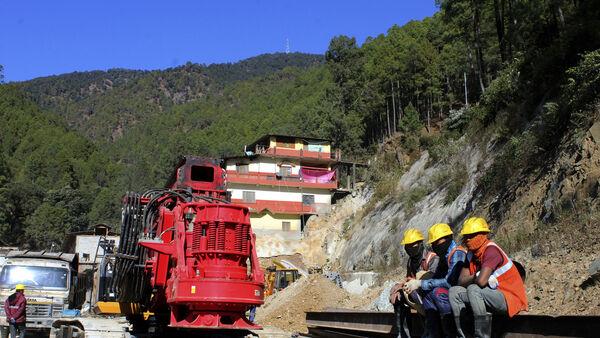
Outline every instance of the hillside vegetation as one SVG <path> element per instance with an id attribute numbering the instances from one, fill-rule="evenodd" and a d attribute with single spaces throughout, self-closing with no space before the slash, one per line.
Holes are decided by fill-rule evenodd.
<path id="1" fill-rule="evenodd" d="M 113 141 L 120 138 L 124 131 L 133 125 L 145 122 L 148 118 L 162 114 L 167 114 L 172 107 L 208 96 L 220 96 L 225 85 L 262 76 L 266 76 L 290 66 L 303 69 L 324 63 L 321 55 L 294 53 L 290 54 L 267 54 L 255 57 L 232 64 L 222 64 L 204 65 L 188 63 L 183 66 L 164 70 L 152 71 L 140 71 L 120 69 L 114 69 L 106 71 L 80 72 L 36 79 L 18 84 L 39 106 L 63 117 L 70 126 L 92 139 L 100 141 Z"/>
<path id="2" fill-rule="evenodd" d="M 2 86 L 0 112 L 5 120 L 16 121 L 3 126 L 0 198 L 10 202 L 1 204 L 0 221 L 7 243 L 43 247 L 59 244 L 65 231 L 84 228 L 91 222 L 119 222 L 118 199 L 127 190 L 138 190 L 163 184 L 177 155 L 189 153 L 211 157 L 240 152 L 242 146 L 265 133 L 276 132 L 331 138 L 348 158 L 365 160 L 382 149 L 365 178 L 375 187 L 372 211 L 378 202 L 398 195 L 389 187 L 427 149 L 433 160 L 453 168 L 426 187 L 400 194 L 403 202 L 413 206 L 441 185 L 452 192 L 444 197 L 449 205 L 461 193 L 465 170 L 450 160 L 468 144 L 491 145 L 494 154 L 477 184 L 477 193 L 492 205 L 490 215 L 498 220 L 516 199 L 514 187 L 525 178 L 545 172 L 568 138 L 576 144 L 598 117 L 594 105 L 598 97 L 600 54 L 600 3 L 593 1 L 537 0 L 525 2 L 510 0 L 439 0 L 439 12 L 432 17 L 389 28 L 388 32 L 360 43 L 350 36 L 334 36 L 324 57 L 301 54 L 267 55 L 228 65 L 187 65 L 162 71 L 117 70 L 68 74 Z"/>
<path id="3" fill-rule="evenodd" d="M 24 244 L 34 247 L 49 248 L 53 245 L 60 246 L 66 232 L 84 229 L 92 222 L 104 219 L 108 215 L 115 217 L 118 213 L 118 200 L 108 192 L 121 190 L 117 179 L 121 172 L 118 164 L 112 163 L 103 151 L 91 141 L 68 129 L 64 121 L 58 117 L 44 112 L 37 106 L 26 98 L 24 94 L 12 86 L 0 86 L 0 133 L 2 137 L 0 142 L 0 242 L 2 246 Z"/>

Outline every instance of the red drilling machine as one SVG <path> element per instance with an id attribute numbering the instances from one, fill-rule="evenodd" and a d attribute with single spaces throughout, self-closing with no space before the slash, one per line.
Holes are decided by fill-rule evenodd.
<path id="1" fill-rule="evenodd" d="M 263 304 L 264 290 L 264 275 L 259 263 L 255 248 L 255 238 L 250 225 L 249 211 L 247 207 L 230 203 L 226 190 L 226 174 L 216 161 L 185 156 L 179 163 L 166 188 L 150 190 L 142 194 L 128 193 L 124 198 L 120 243 L 116 251 L 112 275 L 104 285 L 105 300 L 137 305 L 147 313 L 151 313 L 156 327 L 174 329 L 198 329 L 203 330 L 222 329 L 245 330 L 261 328 L 246 318 L 245 311 Z"/>

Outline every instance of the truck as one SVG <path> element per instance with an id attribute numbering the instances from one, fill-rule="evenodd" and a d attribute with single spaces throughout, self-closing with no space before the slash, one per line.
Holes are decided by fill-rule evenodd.
<path id="1" fill-rule="evenodd" d="M 0 300 L 4 300 L 14 292 L 15 285 L 22 284 L 26 286 L 27 312 L 27 326 L 29 330 L 49 330 L 57 319 L 65 316 L 64 311 L 79 306 L 75 291 L 77 282 L 77 255 L 66 253 L 54 253 L 43 251 L 9 251 L 0 272 Z M 5 330 L 8 325 L 6 321 L 3 305 L 0 311 L 0 324 Z"/>
<path id="2" fill-rule="evenodd" d="M 88 274 L 78 272 L 78 255 L 74 253 L 21 250 L 14 250 L 7 253 L 0 269 L 0 300 L 3 301 L 13 293 L 16 285 L 21 284 L 25 285 L 25 294 L 27 301 L 26 323 L 27 331 L 37 337 L 45 336 L 66 338 L 77 337 L 86 337 L 119 338 L 128 336 L 127 330 L 129 324 L 124 317 L 110 318 L 94 316 L 81 316 L 80 308 L 86 300 L 86 295 L 96 282 L 90 279 Z M 8 328 L 3 305 L 0 309 L 0 329 L 3 335 Z"/>

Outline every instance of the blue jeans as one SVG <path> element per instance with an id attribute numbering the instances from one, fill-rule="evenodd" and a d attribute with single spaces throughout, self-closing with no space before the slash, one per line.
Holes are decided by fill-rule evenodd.
<path id="1" fill-rule="evenodd" d="M 446 315 L 451 314 L 451 308 L 449 300 L 449 290 L 445 288 L 441 287 L 437 287 L 432 290 L 428 291 L 423 299 L 423 306 L 426 312 L 429 310 L 438 312 L 442 316 Z"/>

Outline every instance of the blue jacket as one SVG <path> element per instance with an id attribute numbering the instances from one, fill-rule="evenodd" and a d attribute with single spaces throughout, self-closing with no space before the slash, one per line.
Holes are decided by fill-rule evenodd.
<path id="1" fill-rule="evenodd" d="M 432 279 L 422 280 L 421 289 L 427 291 L 439 287 L 449 288 L 456 285 L 462 268 L 465 266 L 466 258 L 466 252 L 459 250 L 455 250 L 450 260 L 449 264 L 438 264 L 438 268 Z M 453 240 L 449 246 L 444 258 L 447 263 L 448 261 L 448 255 L 458 246 Z M 448 265 L 446 271 L 442 271 L 446 269 L 446 265 Z"/>

